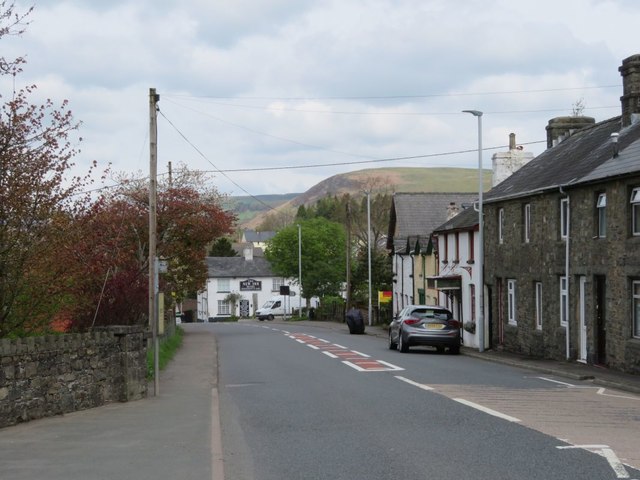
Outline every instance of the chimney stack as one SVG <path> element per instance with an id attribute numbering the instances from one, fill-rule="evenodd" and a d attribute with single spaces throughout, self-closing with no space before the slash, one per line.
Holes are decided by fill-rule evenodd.
<path id="1" fill-rule="evenodd" d="M 459 212 L 459 208 L 456 204 L 455 202 L 450 202 L 450 203 L 447 208 L 447 221 L 451 219 L 456 216 Z"/>
<path id="2" fill-rule="evenodd" d="M 498 152 L 492 155 L 492 187 L 496 186 L 510 176 L 516 171 L 533 159 L 533 152 L 524 151 L 522 147 L 517 145 L 515 133 L 510 133 L 509 138 L 509 152 Z"/>
<path id="3" fill-rule="evenodd" d="M 563 117 L 557 117 L 550 120 L 546 128 L 547 132 L 547 148 L 551 148 L 570 136 L 576 131 L 585 127 L 595 124 L 595 120 L 593 117 L 581 116 L 567 116 Z"/>
<path id="4" fill-rule="evenodd" d="M 632 125 L 640 116 L 640 54 L 636 54 L 625 59 L 619 69 L 619 71 L 623 79 L 623 96 L 620 97 L 622 109 L 622 128 Z"/>

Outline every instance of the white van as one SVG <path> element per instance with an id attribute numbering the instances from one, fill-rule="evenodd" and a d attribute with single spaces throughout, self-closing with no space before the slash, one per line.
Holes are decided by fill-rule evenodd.
<path id="1" fill-rule="evenodd" d="M 256 316 L 260 321 L 269 320 L 273 320 L 277 316 L 284 316 L 286 307 L 286 314 L 290 316 L 292 311 L 291 297 L 283 296 L 276 296 L 267 301 L 263 306 L 256 311 Z"/>

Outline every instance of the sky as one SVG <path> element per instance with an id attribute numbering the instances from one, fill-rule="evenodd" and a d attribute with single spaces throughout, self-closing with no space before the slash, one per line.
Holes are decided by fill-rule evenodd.
<path id="1" fill-rule="evenodd" d="M 493 153 L 506 150 L 509 134 L 515 132 L 517 143 L 537 155 L 546 148 L 546 125 L 551 118 L 581 112 L 600 121 L 620 114 L 621 79 L 618 68 L 624 58 L 639 53 L 640 2 L 636 0 L 104 0 L 16 0 L 17 10 L 35 7 L 24 35 L 0 38 L 0 50 L 7 59 L 25 55 L 27 62 L 14 87 L 36 84 L 35 101 L 49 98 L 59 105 L 66 98 L 80 127 L 75 171 L 85 171 L 95 159 L 100 167 L 141 177 L 149 174 L 149 90 L 154 87 L 160 96 L 158 119 L 158 173 L 165 174 L 169 165 L 210 172 L 210 181 L 222 194 L 239 195 L 300 193 L 332 175 L 367 168 L 394 167 L 478 167 L 478 120 L 462 110 L 482 110 L 483 167 L 490 168 Z M 14 86 L 2 79 L 0 92 L 5 99 Z"/>

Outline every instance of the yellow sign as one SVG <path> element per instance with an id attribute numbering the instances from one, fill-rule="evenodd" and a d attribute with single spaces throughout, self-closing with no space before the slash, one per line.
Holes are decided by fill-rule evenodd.
<path id="1" fill-rule="evenodd" d="M 388 303 L 392 301 L 392 292 L 390 291 L 378 291 L 378 298 L 379 304 Z"/>

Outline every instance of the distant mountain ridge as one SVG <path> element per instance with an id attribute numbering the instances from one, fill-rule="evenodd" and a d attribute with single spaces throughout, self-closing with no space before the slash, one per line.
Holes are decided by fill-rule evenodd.
<path id="1" fill-rule="evenodd" d="M 451 167 L 437 168 L 400 167 L 392 168 L 367 169 L 335 175 L 320 182 L 303 193 L 278 195 L 259 195 L 255 197 L 230 197 L 230 207 L 239 217 L 239 227 L 243 229 L 248 228 L 257 228 L 272 211 L 255 198 L 265 203 L 278 212 L 294 214 L 300 205 L 308 206 L 327 196 L 349 194 L 360 197 L 366 189 L 372 192 L 462 192 L 476 192 L 478 188 L 478 170 L 471 168 L 457 168 Z M 491 170 L 484 170 L 485 190 L 489 188 L 491 180 Z"/>

